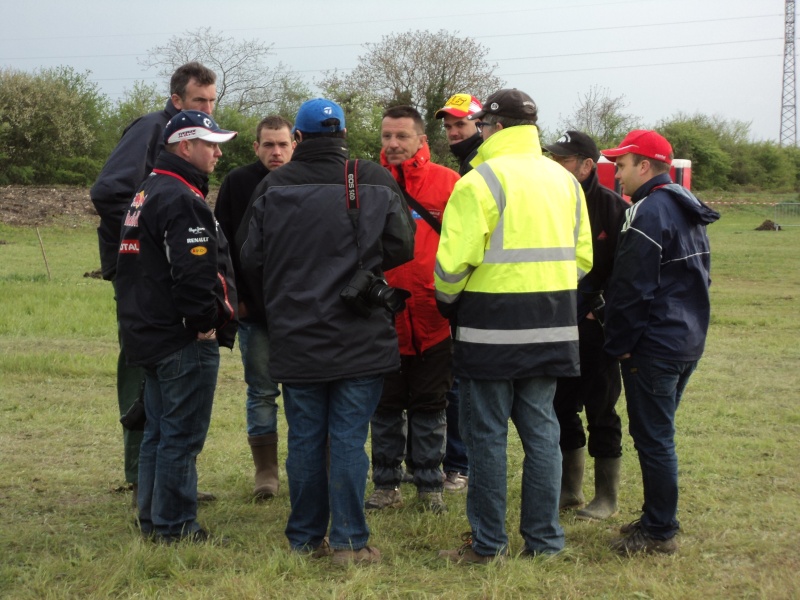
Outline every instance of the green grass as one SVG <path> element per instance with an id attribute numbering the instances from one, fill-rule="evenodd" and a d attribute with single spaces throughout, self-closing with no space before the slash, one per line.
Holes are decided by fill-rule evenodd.
<path id="1" fill-rule="evenodd" d="M 0 596 L 12 598 L 285 598 L 794 598 L 800 588 L 800 558 L 797 552 L 800 498 L 800 375 L 800 227 L 777 232 L 754 231 L 773 212 L 769 206 L 720 206 L 724 218 L 709 229 L 713 251 L 712 322 L 706 353 L 687 390 L 677 417 L 681 494 L 679 516 L 682 524 L 681 551 L 673 557 L 616 558 L 606 547 L 617 526 L 636 516 L 641 505 L 641 479 L 631 439 L 625 434 L 620 515 L 607 524 L 588 524 L 563 516 L 568 550 L 552 559 L 512 559 L 503 567 L 462 568 L 438 562 L 436 550 L 457 546 L 460 533 L 467 530 L 464 495 L 446 495 L 451 510 L 441 518 L 417 511 L 411 486 L 405 486 L 406 508 L 368 516 L 374 543 L 385 555 L 378 567 L 339 569 L 289 554 L 283 531 L 288 513 L 288 490 L 284 476 L 279 497 L 263 505 L 250 502 L 252 466 L 246 441 L 242 374 L 238 351 L 224 352 L 210 433 L 199 463 L 201 487 L 219 494 L 218 502 L 200 508 L 200 519 L 211 531 L 231 537 L 233 545 L 166 548 L 144 543 L 134 530 L 129 493 L 123 490 L 122 449 L 115 399 L 116 330 L 112 289 L 108 282 L 82 277 L 99 266 L 93 223 L 41 228 L 53 279 L 48 280 L 35 229 L 0 227 L 0 378 Z M 518 529 L 522 450 L 513 430 L 509 438 L 509 507 L 507 524 L 514 552 L 522 549 Z M 285 458 L 285 421 L 281 415 L 281 456 Z M 591 469 L 587 469 L 585 492 L 591 494 Z"/>

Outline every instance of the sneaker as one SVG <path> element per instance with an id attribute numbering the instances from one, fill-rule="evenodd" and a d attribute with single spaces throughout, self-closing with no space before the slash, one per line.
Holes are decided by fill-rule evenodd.
<path id="1" fill-rule="evenodd" d="M 341 550 L 337 549 L 333 551 L 332 564 L 339 566 L 345 566 L 351 564 L 358 565 L 377 564 L 381 562 L 381 555 L 379 550 L 374 547 L 366 546 L 357 550 L 343 549 Z"/>
<path id="2" fill-rule="evenodd" d="M 628 532 L 624 536 L 611 541 L 611 548 L 618 553 L 622 555 L 630 555 L 639 553 L 648 554 L 674 554 L 678 549 L 678 545 L 675 537 L 665 540 L 653 538 L 647 534 L 641 526 L 640 521 L 636 521 L 622 528 Z"/>
<path id="3" fill-rule="evenodd" d="M 424 509 L 435 514 L 441 514 L 447 512 L 447 507 L 443 499 L 442 492 L 433 491 L 429 492 L 418 492 L 418 499 Z"/>
<path id="4" fill-rule="evenodd" d="M 502 554 L 494 555 L 482 555 L 475 552 L 472 548 L 472 536 L 471 532 L 466 532 L 460 537 L 464 543 L 459 549 L 447 550 L 443 550 L 438 553 L 439 557 L 448 561 L 463 565 L 485 565 L 494 562 L 503 562 L 507 556 Z"/>
<path id="5" fill-rule="evenodd" d="M 398 508 L 403 505 L 403 501 L 401 492 L 399 488 L 390 488 L 388 489 L 376 489 L 365 503 L 365 510 L 381 510 L 387 508 Z"/>
<path id="6" fill-rule="evenodd" d="M 446 474 L 443 486 L 445 490 L 451 492 L 460 492 L 466 490 L 468 483 L 468 477 L 463 475 L 456 471 L 446 472 Z"/>

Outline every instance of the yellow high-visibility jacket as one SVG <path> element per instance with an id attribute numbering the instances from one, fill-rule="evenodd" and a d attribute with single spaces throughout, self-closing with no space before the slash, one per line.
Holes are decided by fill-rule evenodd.
<path id="1" fill-rule="evenodd" d="M 578 332 L 576 311 L 577 283 L 592 267 L 592 238 L 583 190 L 575 178 L 558 164 L 542 155 L 536 126 L 514 126 L 499 130 L 482 144 L 472 164 L 474 168 L 457 183 L 445 211 L 435 270 L 436 297 L 441 310 L 456 321 L 454 363 L 456 375 L 473 379 L 503 379 L 542 376 L 579 376 Z"/>

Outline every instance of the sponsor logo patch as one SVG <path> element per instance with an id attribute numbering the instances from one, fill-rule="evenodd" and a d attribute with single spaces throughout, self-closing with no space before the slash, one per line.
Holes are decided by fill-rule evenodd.
<path id="1" fill-rule="evenodd" d="M 138 211 L 132 213 L 128 213 L 124 221 L 124 226 L 131 227 L 138 227 L 138 218 L 141 213 Z"/>
<path id="2" fill-rule="evenodd" d="M 209 241 L 209 237 L 200 237 L 196 238 L 187 238 L 187 243 L 190 244 L 201 243 L 205 243 Z"/>
<path id="3" fill-rule="evenodd" d="M 133 208 L 140 208 L 144 203 L 146 198 L 144 192 L 145 191 L 140 191 L 135 197 L 132 203 Z"/>
<path id="4" fill-rule="evenodd" d="M 196 235 L 201 233 L 201 232 L 205 231 L 205 227 L 191 227 L 187 230 L 191 233 Z"/>
<path id="5" fill-rule="evenodd" d="M 132 239 L 134 240 L 122 240 L 120 245 L 119 254 L 138 254 L 140 249 L 139 240 Z"/>
<path id="6" fill-rule="evenodd" d="M 202 256 L 206 254 L 207 252 L 207 248 L 203 246 L 198 246 L 191 249 L 190 252 L 194 255 L 198 256 Z"/>

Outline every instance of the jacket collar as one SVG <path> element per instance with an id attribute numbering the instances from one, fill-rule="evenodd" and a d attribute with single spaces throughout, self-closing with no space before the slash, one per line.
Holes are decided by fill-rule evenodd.
<path id="1" fill-rule="evenodd" d="M 305 162 L 313 161 L 323 157 L 338 157 L 343 163 L 349 156 L 349 150 L 345 139 L 339 138 L 322 137 L 305 140 L 298 144 L 292 155 L 292 162 L 300 161 Z"/>
<path id="2" fill-rule="evenodd" d="M 638 188 L 631 197 L 631 203 L 634 204 L 649 195 L 654 188 L 672 183 L 671 176 L 667 173 L 663 173 L 652 178 Z"/>
<path id="3" fill-rule="evenodd" d="M 201 191 L 205 198 L 208 193 L 208 175 L 204 173 L 182 158 L 172 153 L 165 150 L 160 153 L 156 161 L 155 168 L 171 172 L 181 177 Z"/>
<path id="4" fill-rule="evenodd" d="M 537 126 L 531 125 L 520 125 L 502 129 L 492 135 L 482 143 L 478 150 L 476 157 L 471 161 L 471 165 L 475 167 L 492 158 L 513 154 L 532 154 L 537 158 L 542 156 Z"/>
<path id="5" fill-rule="evenodd" d="M 430 162 L 430 150 L 428 144 L 424 143 L 414 156 L 397 165 L 391 164 L 387 161 L 384 150 L 381 150 L 380 159 L 381 165 L 387 168 L 391 173 L 395 180 L 408 182 L 422 176 Z"/>
<path id="6" fill-rule="evenodd" d="M 467 139 L 461 141 L 454 144 L 450 145 L 450 152 L 456 157 L 459 162 L 462 162 L 478 149 L 483 141 L 482 137 L 480 133 L 475 133 L 474 135 Z"/>

